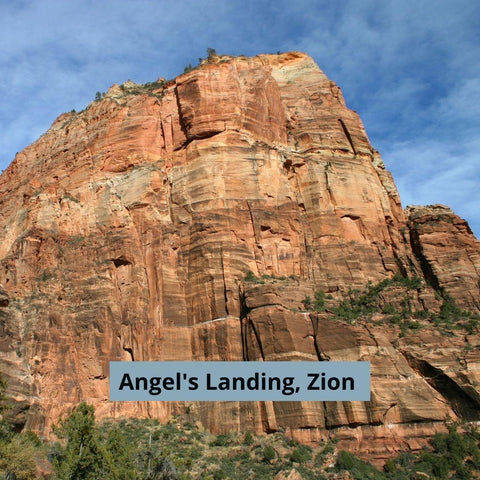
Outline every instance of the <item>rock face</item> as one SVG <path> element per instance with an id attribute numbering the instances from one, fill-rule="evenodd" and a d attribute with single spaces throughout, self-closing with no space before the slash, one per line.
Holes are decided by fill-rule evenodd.
<path id="1" fill-rule="evenodd" d="M 112 360 L 370 360 L 372 364 L 372 401 L 364 402 L 196 403 L 187 409 L 214 432 L 241 430 L 271 431 L 284 428 L 303 441 L 313 441 L 334 434 L 352 448 L 384 459 L 400 448 L 416 448 L 449 417 L 479 419 L 479 340 L 476 332 L 444 338 L 433 326 L 400 336 L 398 325 L 382 326 L 366 321 L 347 322 L 305 308 L 305 298 L 323 290 L 334 307 L 351 291 L 398 275 L 425 279 L 413 293 L 402 293 L 415 310 L 441 311 L 440 295 L 453 297 L 460 308 L 479 309 L 480 247 L 466 223 L 444 207 L 414 207 L 404 213 L 394 182 L 370 143 L 358 115 L 346 107 L 340 89 L 322 73 L 309 56 L 296 52 L 251 58 L 216 57 L 172 81 L 116 86 L 82 112 L 61 115 L 46 134 L 19 154 L 0 178 L 0 364 L 18 406 L 20 423 L 44 432 L 81 399 L 95 404 L 99 416 L 140 415 L 164 419 L 187 408 L 181 403 L 114 403 L 108 401 L 108 362 Z M 380 303 L 398 302 L 398 291 L 384 291 Z M 266 280 L 256 283 L 244 281 L 248 271 Z"/>
<path id="2" fill-rule="evenodd" d="M 475 310 L 480 309 L 479 296 L 479 290 L 480 254 L 479 243 L 473 235 L 467 222 L 454 214 L 451 209 L 442 205 L 433 205 L 426 207 L 411 207 L 407 209 L 409 220 L 409 227 L 412 246 L 421 263 L 425 276 L 434 287 L 445 289 L 459 303 L 463 306 Z"/>

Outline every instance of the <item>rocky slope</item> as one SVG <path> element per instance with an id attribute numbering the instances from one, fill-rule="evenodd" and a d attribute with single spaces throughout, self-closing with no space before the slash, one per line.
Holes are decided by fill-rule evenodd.
<path id="1" fill-rule="evenodd" d="M 174 80 L 143 85 L 116 85 L 84 111 L 61 115 L 39 140 L 19 154 L 0 178 L 0 368 L 8 378 L 19 424 L 46 432 L 59 416 L 83 399 L 94 404 L 101 416 L 137 415 L 164 418 L 186 410 L 214 432 L 252 429 L 258 432 L 284 429 L 304 442 L 335 435 L 352 448 L 382 459 L 401 448 L 416 448 L 448 418 L 480 419 L 479 335 L 473 319 L 463 330 L 452 329 L 462 319 L 461 309 L 479 311 L 480 246 L 466 223 L 444 206 L 416 207 L 403 211 L 394 182 L 370 143 L 358 115 L 346 107 L 341 91 L 304 53 L 249 57 L 215 57 Z M 372 398 L 371 402 L 177 403 L 111 403 L 108 399 L 108 361 L 113 360 L 261 360 L 370 360 L 372 364 Z M 379 293 L 377 310 L 353 319 L 337 315 L 343 299 L 352 299 L 352 291 L 395 277 L 423 279 L 413 289 L 394 282 Z M 412 320 L 417 312 L 443 313 L 456 301 L 449 337 L 427 318 Z M 328 296 L 325 307 L 314 309 L 304 300 L 321 291 Z M 386 314 L 399 311 L 416 327 L 404 329 Z"/>

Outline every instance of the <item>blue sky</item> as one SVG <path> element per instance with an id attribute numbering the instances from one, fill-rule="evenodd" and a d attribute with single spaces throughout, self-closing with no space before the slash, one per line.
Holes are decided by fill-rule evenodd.
<path id="1" fill-rule="evenodd" d="M 45 132 L 60 113 L 74 109 L 81 110 L 93 99 L 97 91 L 105 91 L 114 83 L 121 83 L 129 79 L 139 83 L 156 80 L 160 76 L 173 79 L 189 63 L 196 64 L 210 46 L 219 53 L 252 55 L 297 49 L 309 53 L 327 75 L 341 87 L 349 107 L 360 113 L 373 146 L 379 150 L 399 189 L 403 205 L 441 203 L 450 205 L 457 214 L 467 219 L 478 238 L 480 231 L 480 2 L 473 0 L 352 0 L 277 0 L 273 1 L 253 0 L 127 0 L 0 0 L 0 168 L 5 168 L 21 150 Z"/>

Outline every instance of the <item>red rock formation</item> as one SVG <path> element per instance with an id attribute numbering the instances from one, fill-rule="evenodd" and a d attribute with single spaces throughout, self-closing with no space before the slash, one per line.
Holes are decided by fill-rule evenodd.
<path id="1" fill-rule="evenodd" d="M 454 214 L 449 207 L 441 205 L 431 205 L 426 207 L 411 207 L 407 209 L 412 246 L 423 267 L 426 278 L 438 289 L 442 289 L 449 293 L 461 307 L 476 310 L 480 309 L 479 285 L 480 261 L 480 243 L 474 236 L 467 222 Z"/>
<path id="2" fill-rule="evenodd" d="M 175 403 L 113 403 L 108 400 L 108 361 L 113 360 L 193 360 L 292 359 L 371 360 L 373 369 L 372 402 L 203 403 L 188 408 L 212 431 L 286 429 L 305 442 L 334 433 L 351 446 L 384 458 L 399 448 L 414 448 L 448 416 L 478 418 L 477 356 L 463 362 L 464 337 L 408 335 L 400 342 L 397 328 L 333 320 L 329 314 L 301 313 L 303 299 L 321 288 L 338 304 L 349 290 L 390 278 L 395 274 L 426 276 L 433 287 L 456 298 L 461 306 L 478 309 L 478 244 L 464 222 L 446 213 L 410 211 L 408 226 L 393 180 L 369 142 L 358 115 L 346 107 L 340 89 L 323 74 L 307 54 L 294 53 L 247 58 L 218 57 L 169 82 L 142 86 L 131 83 L 112 87 L 102 100 L 90 104 L 83 112 L 60 115 L 46 134 L 18 155 L 0 178 L 0 274 L 1 364 L 18 404 L 29 407 L 23 418 L 29 428 L 45 430 L 78 401 L 93 402 L 100 416 L 149 415 L 164 419 L 186 407 Z M 432 289 L 425 286 L 407 301 L 421 308 L 440 309 Z M 246 272 L 286 278 L 254 285 L 243 282 Z M 428 380 L 431 371 L 441 372 L 455 393 Z M 477 335 L 467 341 L 477 349 Z M 385 296 L 383 303 L 396 303 Z"/>

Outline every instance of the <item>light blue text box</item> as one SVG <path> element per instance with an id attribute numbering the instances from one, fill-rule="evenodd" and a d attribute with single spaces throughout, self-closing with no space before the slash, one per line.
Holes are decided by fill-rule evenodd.
<path id="1" fill-rule="evenodd" d="M 243 362 L 228 361 L 188 362 L 121 362 L 111 361 L 110 366 L 110 401 L 117 401 L 354 401 L 370 401 L 370 362 L 317 362 L 313 361 Z"/>

